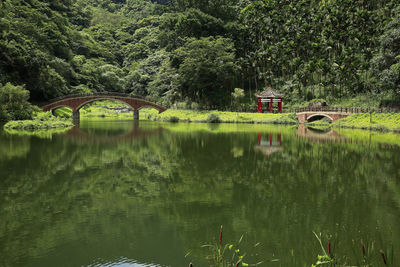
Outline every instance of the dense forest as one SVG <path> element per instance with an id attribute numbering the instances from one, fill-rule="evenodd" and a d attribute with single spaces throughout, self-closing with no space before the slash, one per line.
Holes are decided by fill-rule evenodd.
<path id="1" fill-rule="evenodd" d="M 244 89 L 247 110 L 255 103 L 254 93 L 269 86 L 287 94 L 287 100 L 292 102 L 309 100 L 317 98 L 334 99 L 362 94 L 370 94 L 382 100 L 382 104 L 393 104 L 400 95 L 400 3 L 395 0 L 170 0 L 1 0 L 0 5 L 0 85 L 22 86 L 29 91 L 32 102 L 40 102 L 66 94 L 111 91 L 133 94 L 166 105 L 177 103 L 204 108 L 229 108 L 232 102 L 232 93 L 236 87 Z"/>

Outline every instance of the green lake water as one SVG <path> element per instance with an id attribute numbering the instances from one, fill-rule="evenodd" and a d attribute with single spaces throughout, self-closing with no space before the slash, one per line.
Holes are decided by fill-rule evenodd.
<path id="1" fill-rule="evenodd" d="M 380 248 L 388 255 L 394 254 L 394 266 L 400 266 L 400 135 L 347 130 L 322 132 L 294 126 L 180 124 L 121 121 L 81 122 L 80 126 L 62 134 L 16 135 L 0 131 L 0 266 L 187 266 L 192 261 L 195 267 L 208 265 L 205 258 L 209 251 L 200 246 L 218 240 L 219 228 L 223 225 L 223 242 L 235 243 L 243 235 L 240 250 L 246 253 L 245 261 L 251 263 L 264 262 L 261 266 L 311 266 L 322 251 L 313 231 L 322 234 L 325 248 L 330 237 L 333 252 L 354 265 L 362 261 L 361 240 L 366 244 L 372 261 L 380 264 Z"/>

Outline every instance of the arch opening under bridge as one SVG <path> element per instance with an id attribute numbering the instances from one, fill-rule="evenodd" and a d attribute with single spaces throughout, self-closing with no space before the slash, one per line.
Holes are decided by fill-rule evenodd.
<path id="1" fill-rule="evenodd" d="M 307 117 L 307 122 L 313 122 L 318 120 L 322 120 L 327 121 L 331 123 L 335 120 L 330 116 L 327 114 L 320 114 L 316 113 L 318 114 L 312 114 L 311 116 Z"/>

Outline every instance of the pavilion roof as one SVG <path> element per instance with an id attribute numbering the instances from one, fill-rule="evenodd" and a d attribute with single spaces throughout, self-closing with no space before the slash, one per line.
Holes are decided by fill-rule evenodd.
<path id="1" fill-rule="evenodd" d="M 267 98 L 275 97 L 277 98 L 281 98 L 285 96 L 285 94 L 283 94 L 276 92 L 270 87 L 269 86 L 266 90 L 260 93 L 256 93 L 255 95 L 256 97 Z"/>

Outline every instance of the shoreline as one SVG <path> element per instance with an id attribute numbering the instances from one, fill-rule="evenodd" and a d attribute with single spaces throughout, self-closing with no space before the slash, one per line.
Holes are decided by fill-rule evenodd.
<path id="1" fill-rule="evenodd" d="M 174 123 L 178 122 L 189 123 L 206 123 L 251 124 L 290 125 L 300 125 L 295 113 L 261 113 L 239 112 L 209 110 L 187 110 L 169 109 L 159 114 L 155 109 L 141 109 L 139 119 L 157 122 L 169 122 Z M 303 124 L 307 127 L 367 130 L 367 131 L 386 132 L 400 133 L 400 113 L 356 113 L 332 123 L 321 121 Z M 26 131 L 60 129 L 66 128 L 74 126 L 72 121 L 65 112 L 61 114 L 66 115 L 64 118 L 55 117 L 48 113 L 43 113 L 39 112 L 36 116 L 34 120 L 22 121 L 12 121 L 2 125 L 2 128 L 9 129 Z M 81 120 L 92 120 L 97 118 L 111 120 L 133 120 L 132 112 L 122 112 L 116 113 L 108 107 L 104 106 L 93 106 L 88 110 L 81 113 Z"/>

